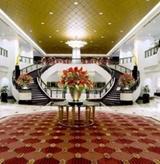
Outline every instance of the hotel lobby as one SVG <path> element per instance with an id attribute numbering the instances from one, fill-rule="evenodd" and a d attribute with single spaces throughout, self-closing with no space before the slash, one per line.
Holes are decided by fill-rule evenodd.
<path id="1" fill-rule="evenodd" d="M 86 1 L 82 0 L 73 1 L 69 0 L 65 1 L 61 0 L 48 0 L 44 1 L 40 0 L 12 0 L 8 1 L 2 0 L 0 4 L 0 84 L 1 90 L 0 113 L 0 164 L 108 164 L 160 164 L 160 75 L 159 70 L 160 56 L 160 37 L 159 26 L 160 18 L 159 14 L 160 8 L 160 4 L 159 0 L 126 0 L 122 1 L 112 0 L 107 1 L 99 0 Z M 27 86 L 22 86 L 20 76 L 31 78 Z M 126 87 L 120 78 L 124 75 L 132 78 Z M 2 94 L 2 88 L 7 85 L 7 98 L 3 99 Z M 74 72 L 76 76 L 71 78 L 70 74 Z M 81 82 L 73 87 L 75 81 Z M 75 96 L 71 94 L 78 88 Z M 68 79 L 66 72 L 70 72 Z"/>

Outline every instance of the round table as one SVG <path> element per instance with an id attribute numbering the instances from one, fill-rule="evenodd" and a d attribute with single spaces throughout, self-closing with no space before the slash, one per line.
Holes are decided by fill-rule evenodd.
<path id="1" fill-rule="evenodd" d="M 58 121 L 61 125 L 71 127 L 83 127 L 90 126 L 94 124 L 95 116 L 95 107 L 100 105 L 98 104 L 100 103 L 88 101 L 61 101 L 59 102 L 55 102 L 54 105 L 58 106 Z M 81 113 L 82 107 L 84 110 L 85 111 Z"/>

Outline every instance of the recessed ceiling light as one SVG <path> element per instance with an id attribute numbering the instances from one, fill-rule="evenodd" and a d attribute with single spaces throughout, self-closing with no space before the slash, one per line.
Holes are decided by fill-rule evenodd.
<path id="1" fill-rule="evenodd" d="M 91 39 L 90 43 L 94 42 L 92 41 Z"/>
<path id="2" fill-rule="evenodd" d="M 103 15 L 103 12 L 99 12 L 99 15 Z"/>
<path id="3" fill-rule="evenodd" d="M 123 30 L 119 31 L 122 33 L 123 33 Z"/>
<path id="4" fill-rule="evenodd" d="M 114 41 L 110 41 L 113 43 L 114 43 Z"/>
<path id="5" fill-rule="evenodd" d="M 95 29 L 94 32 L 97 32 Z"/>
<path id="6" fill-rule="evenodd" d="M 41 22 L 42 26 L 44 23 L 45 22 Z"/>
<path id="7" fill-rule="evenodd" d="M 101 38 L 104 38 L 104 36 L 101 36 Z"/>
<path id="8" fill-rule="evenodd" d="M 6 34 L 2 33 L 2 37 L 3 36 Z"/>
<path id="9" fill-rule="evenodd" d="M 49 36 L 49 38 L 52 38 L 52 36 Z"/>
<path id="10" fill-rule="evenodd" d="M 74 2 L 74 5 L 78 5 L 78 2 Z"/>
<path id="11" fill-rule="evenodd" d="M 56 30 L 56 32 L 59 32 L 59 30 Z"/>
<path id="12" fill-rule="evenodd" d="M 32 33 L 32 30 L 28 31 L 31 33 Z"/>
<path id="13" fill-rule="evenodd" d="M 54 12 L 49 12 L 50 15 L 54 14 L 52 13 Z"/>
<path id="14" fill-rule="evenodd" d="M 108 25 L 111 25 L 113 23 L 109 22 Z"/>
<path id="15" fill-rule="evenodd" d="M 38 42 L 41 43 L 41 40 Z"/>

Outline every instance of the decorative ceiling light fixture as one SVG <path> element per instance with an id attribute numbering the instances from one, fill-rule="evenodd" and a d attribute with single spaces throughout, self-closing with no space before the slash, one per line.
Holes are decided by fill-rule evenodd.
<path id="1" fill-rule="evenodd" d="M 70 46 L 71 48 L 72 46 L 72 63 L 75 63 L 73 64 L 77 63 L 76 64 L 81 63 L 81 55 L 80 48 L 87 44 L 87 42 L 79 40 L 69 40 L 71 41 L 67 41 L 66 44 Z"/>
<path id="2" fill-rule="evenodd" d="M 73 48 L 80 48 L 87 44 L 87 42 L 86 41 L 76 40 L 69 40 L 71 41 L 67 41 L 66 44 Z"/>

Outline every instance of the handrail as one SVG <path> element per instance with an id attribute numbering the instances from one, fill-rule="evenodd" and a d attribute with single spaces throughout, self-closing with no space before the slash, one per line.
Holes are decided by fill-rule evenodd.
<path id="1" fill-rule="evenodd" d="M 131 74 L 132 72 L 133 71 L 123 66 L 119 65 L 109 65 L 109 67 L 118 71 L 122 73 L 127 73 Z"/>
<path id="2" fill-rule="evenodd" d="M 5 56 L 3 57 L 8 57 L 8 51 L 1 47 L 0 48 L 0 55 Z"/>
<path id="3" fill-rule="evenodd" d="M 159 47 L 159 45 L 156 45 L 156 46 L 149 49 L 145 51 L 145 58 L 152 56 L 156 54 L 157 54 Z"/>
<path id="4" fill-rule="evenodd" d="M 132 91 L 136 90 L 140 83 L 140 72 L 138 70 L 137 77 L 137 78 L 135 82 L 130 88 L 131 92 Z"/>
<path id="5" fill-rule="evenodd" d="M 46 70 L 52 66 L 54 65 L 46 65 L 46 66 L 42 68 L 39 70 L 38 71 L 38 75 L 37 80 L 39 85 L 45 94 L 51 99 L 65 99 L 66 95 L 65 97 L 66 90 L 57 88 L 52 89 L 49 87 L 47 85 L 41 78 L 41 74 L 46 71 Z"/>
<path id="6" fill-rule="evenodd" d="M 131 74 L 133 72 L 131 70 L 123 66 L 119 65 L 110 65 L 110 67 L 114 69 L 123 73 L 127 73 Z M 130 87 L 131 92 L 132 91 L 136 90 L 140 83 L 140 75 L 139 77 L 140 74 L 138 70 L 137 79 L 134 84 Z"/>
<path id="7" fill-rule="evenodd" d="M 111 88 L 114 84 L 115 83 L 115 79 L 114 74 L 116 73 L 112 70 L 106 65 L 99 65 L 111 74 L 111 78 L 107 84 L 105 84 L 105 86 L 99 89 L 92 89 L 86 92 L 86 97 L 88 100 L 95 99 L 101 99 L 109 92 Z"/>
<path id="8" fill-rule="evenodd" d="M 120 58 L 119 61 L 120 64 L 131 63 L 133 63 L 133 56 L 131 57 Z"/>
<path id="9" fill-rule="evenodd" d="M 28 63 L 32 64 L 30 63 L 34 63 L 33 58 L 28 57 L 24 56 L 20 56 L 20 62 Z"/>
<path id="10" fill-rule="evenodd" d="M 34 64 L 29 66 L 28 66 L 20 70 L 20 74 L 28 73 L 35 70 L 40 68 L 44 66 L 41 64 Z M 13 84 L 17 89 L 17 85 L 15 81 L 16 81 L 15 76 L 15 71 L 14 69 L 12 76 L 12 82 Z"/>
<path id="11" fill-rule="evenodd" d="M 131 74 L 133 72 L 131 70 L 123 66 L 119 65 L 110 65 L 110 67 L 114 69 L 123 73 L 127 73 Z M 140 78 L 139 74 L 140 74 L 138 70 L 137 79 L 135 82 L 129 89 L 132 91 L 136 90 L 140 83 Z M 123 90 L 120 91 L 123 92 Z"/>
<path id="12" fill-rule="evenodd" d="M 132 70 L 129 69 L 123 66 L 119 65 L 109 65 L 109 67 L 114 69 L 118 71 L 123 73 L 127 73 L 132 74 Z M 140 75 L 139 77 L 140 73 L 138 70 L 137 78 L 135 82 L 129 89 L 133 92 L 135 90 L 136 90 L 140 83 Z M 123 92 L 123 90 L 120 91 Z"/>
<path id="13" fill-rule="evenodd" d="M 42 64 L 35 64 L 28 66 L 20 70 L 20 74 L 29 73 L 30 72 L 38 69 L 44 67 L 44 65 Z"/>
<path id="14" fill-rule="evenodd" d="M 37 80 L 41 88 L 47 96 L 48 96 L 52 99 L 65 99 L 66 95 L 65 97 L 66 90 L 64 89 L 54 88 L 52 89 L 49 87 L 47 85 L 41 78 L 41 74 L 47 70 L 45 69 L 49 69 L 48 68 L 53 65 L 51 65 L 49 66 L 47 65 L 38 71 L 38 75 Z M 105 95 L 110 89 L 112 85 L 113 87 L 113 85 L 115 81 L 114 75 L 114 71 L 113 71 L 109 68 L 108 67 L 103 65 L 103 69 L 104 68 L 111 74 L 111 78 L 110 81 L 101 88 L 97 88 L 89 90 L 91 91 L 86 91 L 86 98 L 88 99 L 92 97 L 92 96 L 100 99 L 105 96 Z"/>
<path id="15" fill-rule="evenodd" d="M 109 67 L 105 65 L 99 65 L 108 71 L 111 75 L 111 77 L 110 81 L 101 88 L 97 89 L 92 89 L 88 91 L 86 91 L 86 99 L 90 100 L 93 99 L 102 99 L 110 90 L 113 85 L 114 85 L 115 81 L 115 76 L 114 78 L 115 71 L 111 70 L 114 69 L 123 73 L 131 73 L 133 72 L 129 69 L 123 66 L 117 65 L 110 65 L 110 67 Z M 57 88 L 52 89 L 49 87 L 47 85 L 41 78 L 41 74 L 46 71 L 46 70 L 51 66 L 47 65 L 46 66 L 39 70 L 38 73 L 37 81 L 38 81 L 41 88 L 44 92 L 48 96 L 52 99 L 65 99 L 66 90 Z M 139 84 L 140 80 L 139 76 L 133 86 L 130 87 L 132 88 L 130 89 L 135 90 Z"/>
<path id="16" fill-rule="evenodd" d="M 129 90 L 133 92 L 133 91 L 137 89 L 140 83 L 140 76 L 138 76 L 137 79 L 133 85 L 129 87 Z M 119 91 L 122 92 L 122 93 L 126 91 L 122 89 Z"/>

